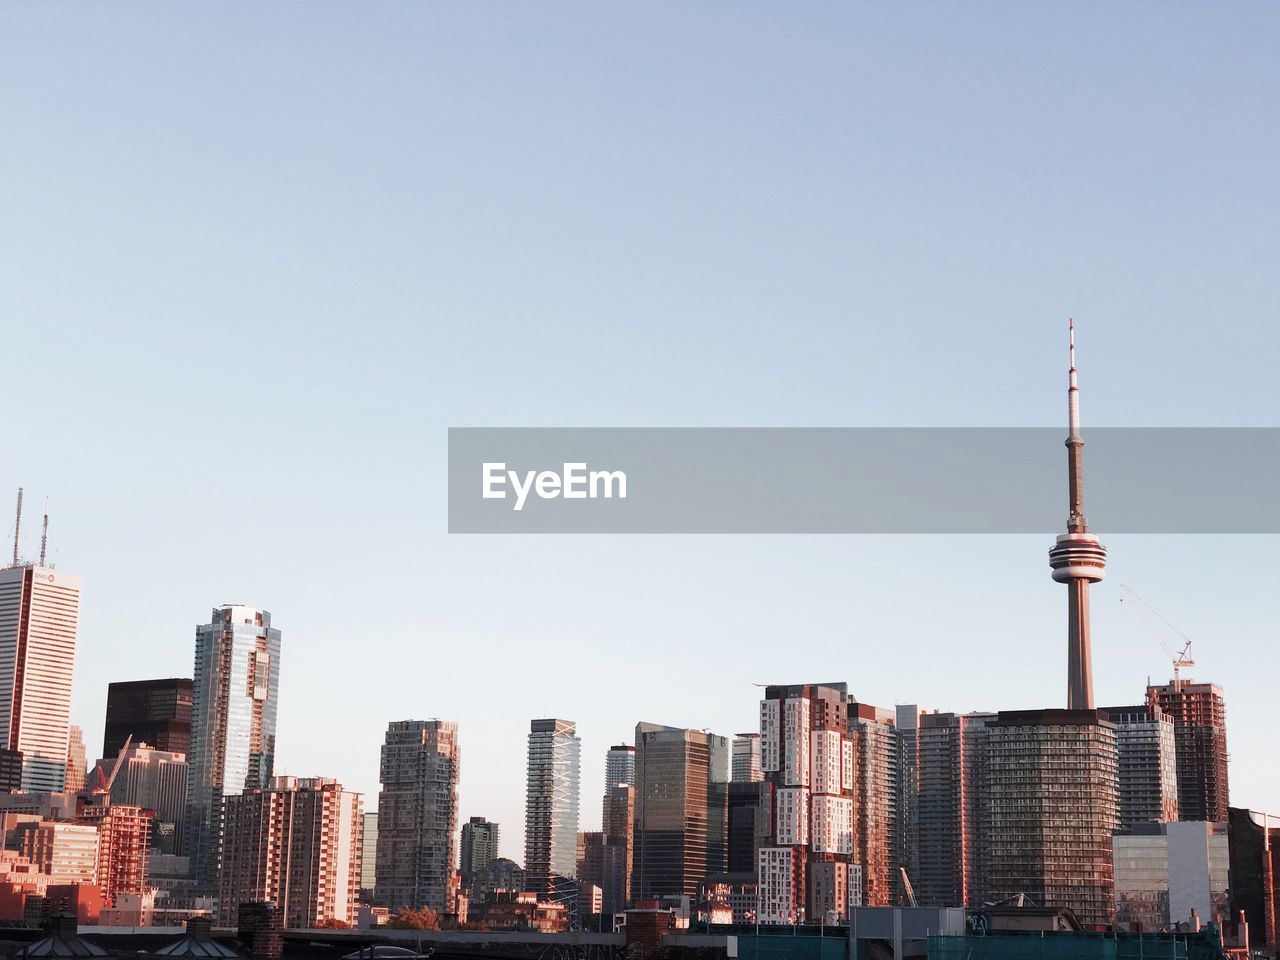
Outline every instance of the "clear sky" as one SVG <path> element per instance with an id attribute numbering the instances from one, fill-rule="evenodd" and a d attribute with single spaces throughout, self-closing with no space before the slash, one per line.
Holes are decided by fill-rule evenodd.
<path id="1" fill-rule="evenodd" d="M 583 828 L 598 825 L 604 751 L 643 719 L 730 733 L 756 726 L 757 683 L 846 679 L 861 700 L 963 710 L 1064 704 L 1066 591 L 1049 579 L 1050 530 L 1040 537 L 449 537 L 445 531 L 445 431 L 451 425 L 1056 425 L 1064 422 L 1064 317 L 1078 320 L 1084 425 L 1277 425 L 1276 357 L 1280 350 L 1280 10 L 1265 4 L 452 4 L 6 4 L 0 12 L 0 376 L 6 407 L 0 510 L 20 483 L 32 499 L 23 551 L 37 552 L 39 504 L 52 497 L 52 558 L 85 579 L 74 711 L 96 756 L 108 680 L 190 674 L 195 626 L 224 601 L 267 607 L 284 635 L 277 769 L 338 778 L 376 803 L 378 750 L 387 720 L 443 716 L 462 725 L 461 813 L 500 820 L 505 854 L 522 859 L 525 736 L 532 716 L 571 717 L 583 734 Z M 1098 702 L 1138 702 L 1148 676 L 1167 678 L 1165 655 L 1116 587 L 1126 581 L 1195 642 L 1196 675 L 1227 689 L 1234 803 L 1280 809 L 1275 739 L 1277 537 L 1106 537 L 1110 576 L 1094 593 Z"/>

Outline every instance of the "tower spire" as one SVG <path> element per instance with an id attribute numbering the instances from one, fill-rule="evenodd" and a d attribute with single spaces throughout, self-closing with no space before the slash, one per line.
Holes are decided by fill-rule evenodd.
<path id="1" fill-rule="evenodd" d="M 14 535 L 13 552 L 13 566 L 17 567 L 19 559 L 19 541 L 23 499 L 23 487 L 18 487 Z"/>
<path id="2" fill-rule="evenodd" d="M 1065 444 L 1068 451 L 1069 507 L 1066 533 L 1059 536 L 1049 555 L 1053 579 L 1068 585 L 1068 709 L 1093 709 L 1089 600 L 1089 585 L 1103 579 L 1107 550 L 1088 529 L 1083 504 L 1082 437 L 1080 433 L 1079 392 L 1075 354 L 1074 321 L 1069 317 L 1068 434 Z"/>
<path id="3" fill-rule="evenodd" d="M 47 542 L 47 535 L 49 519 L 49 513 L 48 511 L 49 501 L 47 496 L 44 513 L 39 560 L 38 566 L 45 566 Z"/>

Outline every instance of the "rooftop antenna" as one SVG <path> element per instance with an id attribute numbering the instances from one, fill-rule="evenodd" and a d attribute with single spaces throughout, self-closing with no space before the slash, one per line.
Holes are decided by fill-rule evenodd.
<path id="1" fill-rule="evenodd" d="M 48 508 L 48 497 L 46 497 L 45 512 L 44 511 L 42 534 L 38 566 L 45 567 L 47 541 L 47 535 L 49 519 Z"/>
<path id="2" fill-rule="evenodd" d="M 13 565 L 17 567 L 19 556 L 19 539 L 21 518 L 22 514 L 23 492 L 23 487 L 18 487 L 13 550 Z"/>

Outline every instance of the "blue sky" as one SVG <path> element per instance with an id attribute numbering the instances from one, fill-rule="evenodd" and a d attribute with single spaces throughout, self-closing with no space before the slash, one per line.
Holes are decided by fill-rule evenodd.
<path id="1" fill-rule="evenodd" d="M 1085 425 L 1276 425 L 1278 146 L 1280 13 L 1266 5 L 813 5 L 377 4 L 172 5 L 9 4 L 0 15 L 0 372 L 10 413 L 0 487 L 52 498 L 54 559 L 86 580 L 74 713 L 97 749 L 107 680 L 190 672 L 194 626 L 223 601 L 266 606 L 284 633 L 278 765 L 288 773 L 333 775 L 375 800 L 378 746 L 387 720 L 437 716 L 459 720 L 464 754 L 461 813 L 500 820 L 505 854 L 522 857 L 524 735 L 531 716 L 575 718 L 584 737 L 583 828 L 596 824 L 605 750 L 642 719 L 732 732 L 755 725 L 756 682 L 845 679 L 863 700 L 960 709 L 1058 705 L 1065 697 L 1065 592 L 1048 578 L 1045 537 L 449 537 L 445 532 L 445 429 L 458 425 L 1056 425 L 1064 420 L 1064 316 L 1078 321 Z M 1098 701 L 1133 702 L 1168 666 L 1142 621 L 1118 603 L 1123 580 L 1196 641 L 1197 675 L 1227 687 L 1234 803 L 1280 809 L 1274 742 L 1277 545 L 1275 537 L 1107 537 L 1111 577 L 1094 592 Z"/>

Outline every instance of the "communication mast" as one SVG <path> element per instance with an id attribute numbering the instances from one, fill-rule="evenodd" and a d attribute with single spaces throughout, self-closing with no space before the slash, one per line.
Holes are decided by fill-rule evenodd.
<path id="1" fill-rule="evenodd" d="M 23 487 L 18 487 L 15 524 L 13 550 L 13 566 L 17 566 L 19 558 L 19 540 L 22 511 L 23 497 Z"/>

